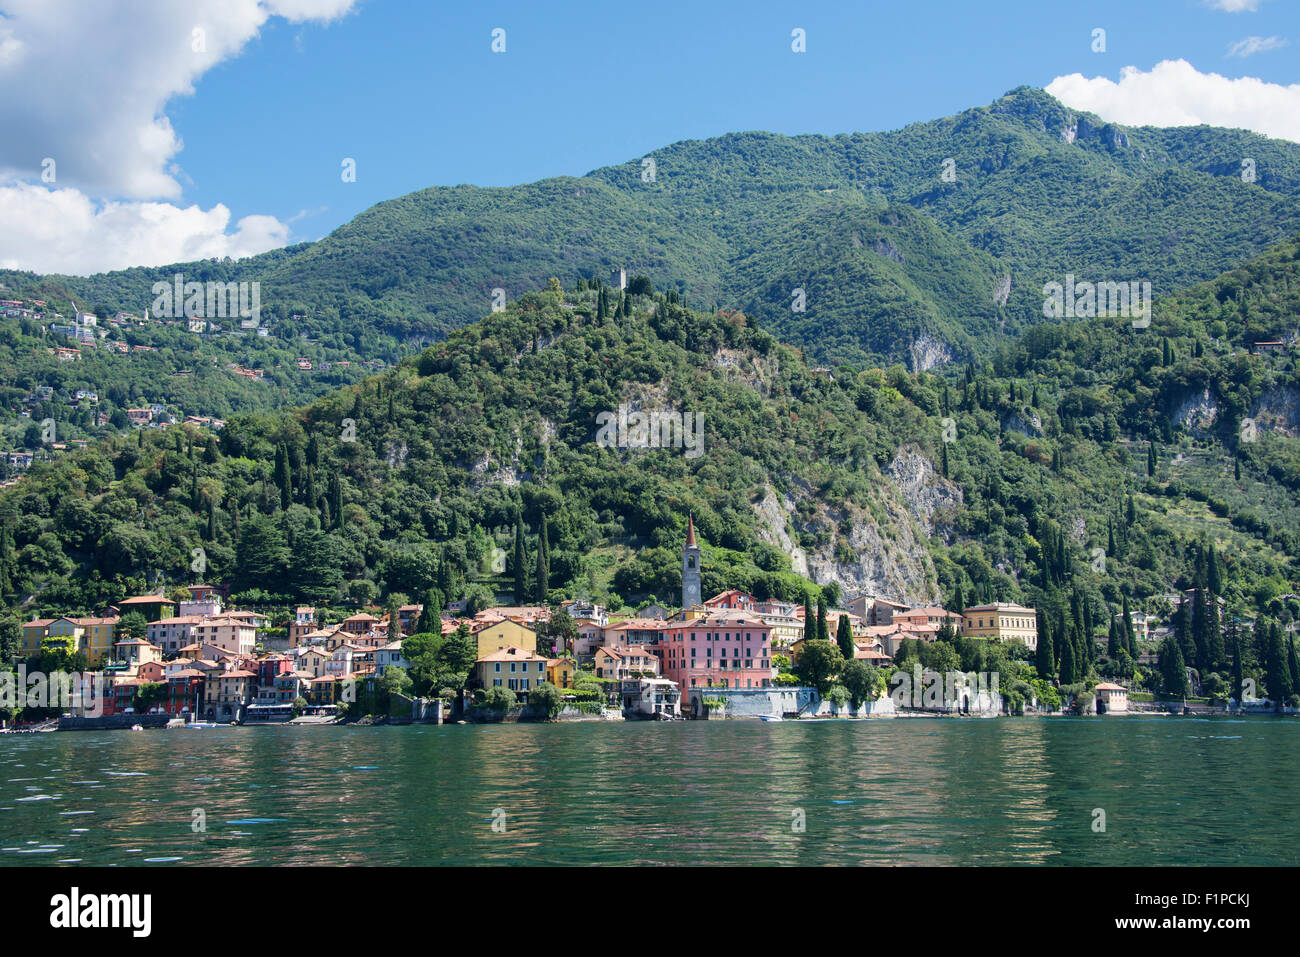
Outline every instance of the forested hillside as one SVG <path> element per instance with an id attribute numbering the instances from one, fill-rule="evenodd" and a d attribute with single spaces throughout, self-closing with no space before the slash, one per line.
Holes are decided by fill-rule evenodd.
<path id="1" fill-rule="evenodd" d="M 1149 281 L 1161 297 L 1232 268 L 1300 230 L 1300 145 L 1240 131 L 1206 128 L 1124 128 L 1066 108 L 1043 91 L 1021 87 L 986 107 L 884 133 L 794 137 L 750 132 L 674 144 L 619 166 L 507 188 L 435 187 L 379 204 L 321 240 L 234 263 L 203 263 L 57 280 L 96 306 L 140 310 L 154 281 L 174 275 L 261 281 L 264 300 L 294 304 L 309 336 L 339 335 L 363 352 L 379 341 L 418 342 L 476 321 L 489 307 L 495 287 L 512 299 L 556 276 L 566 284 L 624 266 L 676 291 L 694 308 L 740 308 L 822 363 L 902 361 L 915 370 L 954 359 L 986 358 L 998 342 L 1042 320 L 1043 284 L 1070 274 L 1093 281 Z"/>
<path id="2" fill-rule="evenodd" d="M 825 585 L 837 592 L 866 590 L 908 601 L 1020 600 L 1050 616 L 1075 604 L 1104 632 L 1108 609 L 1169 610 L 1164 595 L 1193 585 L 1213 567 L 1219 592 L 1237 616 L 1293 614 L 1300 544 L 1300 389 L 1294 352 L 1249 353 L 1257 337 L 1293 330 L 1300 307 L 1300 242 L 1290 241 L 1243 267 L 1158 305 L 1149 329 L 1115 319 L 1037 328 L 948 376 L 893 367 L 818 371 L 739 312 L 696 313 L 636 276 L 629 295 L 586 283 L 534 292 L 389 371 L 290 413 L 233 415 L 219 437 L 189 428 L 122 436 L 41 465 L 0 498 L 0 590 L 11 614 L 90 612 L 152 584 L 228 579 L 241 599 L 266 604 L 371 602 L 396 596 L 517 600 L 586 595 L 618 606 L 679 593 L 679 548 L 691 513 L 704 543 L 705 591 L 734 587 L 796 599 Z M 600 442 L 602 416 L 621 408 L 702 416 L 702 447 L 635 448 Z M 494 570 L 494 548 L 508 559 Z"/>

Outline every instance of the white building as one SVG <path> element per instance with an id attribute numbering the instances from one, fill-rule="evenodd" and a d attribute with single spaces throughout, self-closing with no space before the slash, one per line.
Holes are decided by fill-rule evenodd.
<path id="1" fill-rule="evenodd" d="M 621 681 L 620 690 L 624 714 L 629 717 L 636 717 L 652 719 L 681 718 L 681 694 L 678 685 L 671 680 L 660 678 L 641 678 Z"/>

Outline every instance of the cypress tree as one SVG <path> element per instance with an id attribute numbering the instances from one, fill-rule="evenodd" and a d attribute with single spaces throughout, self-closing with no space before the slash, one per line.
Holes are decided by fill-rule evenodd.
<path id="1" fill-rule="evenodd" d="M 1215 546 L 1211 543 L 1208 550 L 1207 567 L 1207 584 L 1212 595 L 1217 596 L 1221 595 L 1223 587 L 1222 571 Z"/>
<path id="2" fill-rule="evenodd" d="M 1295 640 L 1283 629 L 1281 633 L 1287 649 L 1288 668 L 1292 693 L 1296 693 L 1300 688 L 1300 662 L 1297 662 L 1297 656 L 1295 644 Z"/>
<path id="3" fill-rule="evenodd" d="M 849 619 L 847 614 L 841 614 L 838 619 L 837 634 L 837 643 L 845 660 L 850 661 L 854 659 L 856 649 L 853 641 Z"/>
<path id="4" fill-rule="evenodd" d="M 1173 636 L 1178 642 L 1185 660 L 1194 656 L 1195 652 L 1195 645 L 1192 635 L 1192 627 L 1188 600 L 1184 597 L 1180 602 L 1173 621 Z"/>
<path id="5" fill-rule="evenodd" d="M 818 638 L 817 633 L 816 618 L 813 610 L 811 594 L 806 591 L 804 601 L 804 639 L 811 640 Z"/>
<path id="6" fill-rule="evenodd" d="M 416 628 L 416 633 L 424 633 L 441 634 L 441 611 L 443 604 L 441 593 L 436 587 L 430 587 L 426 594 L 422 610 Z"/>
<path id="7" fill-rule="evenodd" d="M 1276 703 L 1283 703 L 1294 691 L 1281 628 L 1276 624 L 1266 625 L 1265 645 L 1266 655 L 1265 663 L 1267 690 L 1270 699 Z"/>
<path id="8" fill-rule="evenodd" d="M 1039 631 L 1035 656 L 1035 664 L 1040 678 L 1046 681 L 1051 681 L 1056 673 L 1054 651 L 1048 616 L 1044 615 L 1041 619 L 1039 625 Z"/>
<path id="9" fill-rule="evenodd" d="M 1153 441 L 1149 443 L 1148 453 L 1147 470 L 1148 477 L 1154 477 L 1156 472 L 1157 462 L 1157 456 L 1154 443 Z"/>
<path id="10" fill-rule="evenodd" d="M 1133 627 L 1128 598 L 1126 594 L 1122 599 L 1122 616 L 1121 627 L 1122 645 L 1129 654 L 1136 659 L 1136 639 Z"/>
<path id="11" fill-rule="evenodd" d="M 1163 679 L 1165 691 L 1169 694 L 1180 697 L 1185 696 L 1187 692 L 1186 664 L 1179 643 L 1170 636 L 1162 642 L 1159 654 L 1159 669 Z"/>
<path id="12" fill-rule="evenodd" d="M 1208 669 L 1210 662 L 1209 629 L 1209 614 L 1205 597 L 1205 589 L 1198 588 L 1194 591 L 1193 600 L 1192 623 L 1192 637 L 1194 649 L 1194 656 L 1191 660 L 1191 666 L 1200 669 Z"/>
<path id="13" fill-rule="evenodd" d="M 949 610 L 958 614 L 963 614 L 965 606 L 965 599 L 962 586 L 960 580 L 955 586 L 950 602 Z"/>
<path id="14" fill-rule="evenodd" d="M 290 482 L 288 452 L 284 443 L 280 443 L 276 449 L 274 472 L 273 478 L 279 490 L 280 505 L 282 510 L 287 510 L 292 502 L 292 490 Z"/>
<path id="15" fill-rule="evenodd" d="M 537 558 L 535 579 L 536 601 L 540 604 L 545 604 L 549 590 L 549 577 L 546 521 L 542 519 L 537 548 Z"/>
<path id="16" fill-rule="evenodd" d="M 515 528 L 513 558 L 512 563 L 515 582 L 515 589 L 516 603 L 521 604 L 526 600 L 524 596 L 528 595 L 528 580 L 526 555 L 522 517 L 517 515 Z"/>
<path id="17" fill-rule="evenodd" d="M 1068 638 L 1062 641 L 1061 657 L 1059 668 L 1059 680 L 1062 685 L 1074 684 L 1078 679 L 1075 659 L 1074 644 Z"/>
<path id="18" fill-rule="evenodd" d="M 827 611 L 824 598 L 819 597 L 817 605 L 817 614 L 816 637 L 820 640 L 829 640 L 829 631 L 827 621 Z"/>
<path id="19" fill-rule="evenodd" d="M 1241 638 L 1237 634 L 1232 644 L 1233 661 L 1232 666 L 1232 680 L 1233 696 L 1240 704 L 1243 699 L 1243 686 L 1244 680 L 1241 651 Z"/>

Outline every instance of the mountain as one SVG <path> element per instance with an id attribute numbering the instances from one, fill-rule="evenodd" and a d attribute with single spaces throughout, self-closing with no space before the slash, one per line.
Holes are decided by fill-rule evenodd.
<path id="1" fill-rule="evenodd" d="M 1300 307 L 1300 239 L 1293 239 L 1218 278 L 1157 302 L 1149 328 L 1110 318 L 1038 325 L 996 347 L 989 359 L 948 371 L 817 369 L 740 312 L 685 309 L 675 290 L 624 295 L 584 283 L 532 292 L 394 368 L 293 411 L 232 416 L 218 438 L 193 427 L 118 437 L 37 466 L 0 497 L 0 594 L 13 615 L 90 611 L 154 583 L 227 579 L 244 600 L 285 607 L 295 602 L 366 602 L 390 596 L 458 598 L 485 584 L 502 600 L 541 596 L 514 596 L 514 566 L 492 568 L 496 548 L 509 557 L 520 522 L 530 571 L 545 528 L 551 599 L 584 594 L 615 605 L 676 598 L 686 517 L 693 514 L 704 548 L 704 588 L 801 598 L 807 590 L 866 591 L 910 602 L 944 601 L 959 587 L 966 598 L 1026 601 L 1049 613 L 1080 599 L 1100 624 L 1127 599 L 1137 609 L 1160 610 L 1170 592 L 1198 584 L 1212 566 L 1231 610 L 1244 616 L 1294 605 L 1300 546 L 1300 378 L 1294 353 L 1253 343 L 1295 334 Z M 638 412 L 689 413 L 702 434 L 657 448 L 630 448 L 620 422 Z"/>
<path id="2" fill-rule="evenodd" d="M 130 270 L 86 278 L 48 277 L 93 304 L 138 311 L 149 303 L 151 283 L 178 273 L 262 282 L 264 301 L 310 317 L 298 327 L 313 338 L 345 337 L 359 346 L 376 339 L 416 346 L 474 321 L 486 311 L 497 287 L 512 299 L 556 276 L 566 284 L 622 268 L 674 289 L 692 305 L 741 309 L 822 364 L 902 362 L 914 369 L 989 355 L 998 343 L 1043 320 L 1043 285 L 1072 275 L 1092 281 L 1147 281 L 1163 297 L 1228 270 L 1300 231 L 1300 145 L 1243 131 L 1198 127 L 1167 129 L 1122 127 L 1067 108 L 1043 91 L 1021 86 L 988 106 L 889 132 L 832 136 L 735 133 L 708 140 L 679 142 L 629 163 L 509 188 L 434 187 L 379 204 L 322 239 L 240 261 Z"/>

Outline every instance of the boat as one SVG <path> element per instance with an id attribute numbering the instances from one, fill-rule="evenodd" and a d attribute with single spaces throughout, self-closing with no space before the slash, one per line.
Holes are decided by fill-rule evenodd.
<path id="1" fill-rule="evenodd" d="M 135 724 L 131 726 L 130 730 L 134 732 L 143 731 L 144 729 L 142 725 L 138 724 Z"/>
<path id="2" fill-rule="evenodd" d="M 782 716 L 778 715 L 759 715 L 760 720 L 767 722 L 780 722 L 784 720 Z"/>

